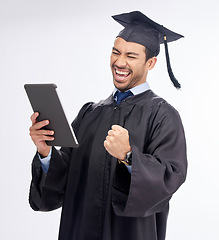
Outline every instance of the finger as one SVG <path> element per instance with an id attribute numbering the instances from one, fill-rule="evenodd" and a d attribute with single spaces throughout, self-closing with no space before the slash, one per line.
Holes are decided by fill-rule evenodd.
<path id="1" fill-rule="evenodd" d="M 112 127 L 112 130 L 116 131 L 120 131 L 120 130 L 124 129 L 124 128 L 118 125 L 112 125 L 111 129 Z"/>
<path id="2" fill-rule="evenodd" d="M 30 118 L 32 122 L 32 124 L 33 126 L 36 122 L 37 124 L 37 122 L 36 118 L 40 115 L 39 114 L 38 112 L 34 112 L 31 116 Z"/>
<path id="3" fill-rule="evenodd" d="M 54 139 L 54 136 L 52 135 L 38 134 L 34 133 L 30 133 L 30 135 L 32 139 L 32 140 L 36 142 L 37 140 L 37 142 L 40 141 L 44 141 L 50 139 Z"/>
<path id="4" fill-rule="evenodd" d="M 32 139 L 37 146 L 37 143 L 44 141 L 53 141 L 54 139 L 54 137 L 53 136 L 39 135 L 37 136 L 36 134 Z"/>
<path id="5" fill-rule="evenodd" d="M 31 128 L 31 129 L 36 130 L 38 130 L 48 125 L 49 123 L 49 121 L 47 120 L 43 120 L 45 121 L 41 121 L 34 124 Z"/>
<path id="6" fill-rule="evenodd" d="M 48 130 L 30 130 L 30 133 L 29 134 L 32 140 L 36 143 L 37 140 L 37 142 L 41 141 L 46 140 L 48 139 L 44 137 L 55 137 L 51 135 L 54 135 L 54 131 Z M 50 139 L 53 140 L 54 140 L 54 138 Z"/>
<path id="7" fill-rule="evenodd" d="M 109 143 L 106 139 L 104 142 L 104 146 L 107 151 L 109 151 Z"/>
<path id="8" fill-rule="evenodd" d="M 106 139 L 107 142 L 111 142 L 112 141 L 112 137 L 111 136 L 107 136 Z"/>
<path id="9" fill-rule="evenodd" d="M 54 135 L 54 131 L 52 130 L 38 130 L 34 131 L 33 129 L 32 133 L 36 135 L 48 135 L 46 136 Z"/>
<path id="10" fill-rule="evenodd" d="M 113 136 L 115 132 L 114 130 L 109 130 L 108 132 L 108 136 Z"/>
<path id="11" fill-rule="evenodd" d="M 118 125 L 113 125 L 112 128 L 113 131 L 115 131 L 115 133 L 119 135 L 120 134 L 128 134 L 128 130 Z"/>

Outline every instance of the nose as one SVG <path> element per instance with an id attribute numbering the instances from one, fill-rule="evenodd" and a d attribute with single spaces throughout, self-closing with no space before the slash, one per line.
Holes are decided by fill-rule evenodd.
<path id="1" fill-rule="evenodd" d="M 127 64 L 125 57 L 121 54 L 122 55 L 118 56 L 117 61 L 116 59 L 115 64 L 118 65 L 116 66 L 120 68 L 124 68 L 128 65 Z"/>

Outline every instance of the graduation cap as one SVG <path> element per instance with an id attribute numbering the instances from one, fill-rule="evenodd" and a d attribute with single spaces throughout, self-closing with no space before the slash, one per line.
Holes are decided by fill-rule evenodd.
<path id="1" fill-rule="evenodd" d="M 140 44 L 144 46 L 153 52 L 154 56 L 158 56 L 160 49 L 160 44 L 164 43 L 165 47 L 165 52 L 168 71 L 171 81 L 178 90 L 181 86 L 173 74 L 170 63 L 167 42 L 171 42 L 179 39 L 183 37 L 183 36 L 170 30 L 159 24 L 153 21 L 139 11 L 132 11 L 134 12 L 119 14 L 121 15 L 116 15 L 112 16 L 113 19 L 125 27 L 119 34 L 117 37 L 122 37 L 125 41 L 134 42 Z"/>

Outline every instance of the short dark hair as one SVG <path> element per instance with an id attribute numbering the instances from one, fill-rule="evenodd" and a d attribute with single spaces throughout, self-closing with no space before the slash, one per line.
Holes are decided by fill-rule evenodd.
<path id="1" fill-rule="evenodd" d="M 146 62 L 151 58 L 155 56 L 154 52 L 149 49 L 145 47 L 146 61 Z"/>

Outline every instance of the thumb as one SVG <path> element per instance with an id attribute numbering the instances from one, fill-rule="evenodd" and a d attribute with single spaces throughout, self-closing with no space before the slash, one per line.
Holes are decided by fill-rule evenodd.
<path id="1" fill-rule="evenodd" d="M 39 115 L 39 114 L 40 113 L 36 112 L 34 113 L 33 113 L 30 119 L 31 119 L 32 123 L 32 125 L 36 124 L 37 122 L 37 120 L 36 120 Z"/>

